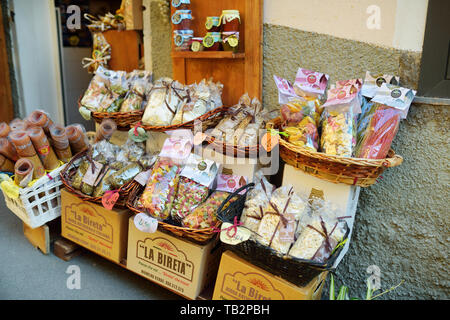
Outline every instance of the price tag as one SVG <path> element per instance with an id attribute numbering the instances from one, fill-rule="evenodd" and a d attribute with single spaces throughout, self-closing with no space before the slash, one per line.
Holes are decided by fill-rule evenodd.
<path id="1" fill-rule="evenodd" d="M 246 228 L 245 228 L 238 226 L 237 227 L 230 223 L 228 223 L 224 222 L 222 225 L 220 235 L 220 240 L 224 243 L 232 245 L 236 245 L 249 239 L 251 235 L 251 231 Z"/>
<path id="2" fill-rule="evenodd" d="M 134 180 L 136 181 L 143 186 L 147 186 L 146 185 L 150 177 L 152 170 L 150 169 L 151 170 L 144 171 L 140 173 L 136 176 Z"/>
<path id="3" fill-rule="evenodd" d="M 275 134 L 272 134 L 268 132 L 269 133 L 265 133 L 261 140 L 261 146 L 268 152 L 270 152 L 278 143 L 279 145 L 279 136 Z"/>
<path id="4" fill-rule="evenodd" d="M 86 173 L 82 181 L 82 182 L 91 186 L 94 186 L 97 178 L 101 171 L 103 166 L 102 164 L 95 161 L 93 161 L 95 165 L 95 170 L 96 171 L 92 172 L 92 164 L 90 164 Z"/>
<path id="5" fill-rule="evenodd" d="M 120 195 L 118 191 L 108 191 L 103 195 L 102 199 L 102 203 L 105 209 L 106 208 L 108 210 L 112 210 Z"/>
<path id="6" fill-rule="evenodd" d="M 157 230 L 158 224 L 158 220 L 151 217 L 143 213 L 138 213 L 134 218 L 134 223 L 137 229 L 138 229 L 143 232 L 150 233 L 155 233 Z"/>

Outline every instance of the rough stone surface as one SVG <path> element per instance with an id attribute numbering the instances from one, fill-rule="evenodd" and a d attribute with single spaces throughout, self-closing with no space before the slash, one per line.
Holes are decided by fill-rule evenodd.
<path id="1" fill-rule="evenodd" d="M 382 298 L 389 299 L 448 299 L 450 295 L 450 286 L 448 254 L 449 227 L 448 194 L 450 178 L 448 145 L 449 119 L 450 113 L 447 107 L 412 105 L 407 119 L 401 123 L 400 130 L 394 141 L 393 148 L 396 152 L 404 157 L 404 163 L 400 166 L 386 170 L 380 183 L 370 187 L 362 189 L 358 205 L 355 227 L 349 251 L 337 270 L 337 277 L 350 286 L 351 294 L 361 297 L 366 290 L 365 281 L 370 275 L 365 271 L 369 265 L 377 265 L 381 271 L 381 286 L 383 291 L 405 280 L 402 285 Z"/>
<path id="2" fill-rule="evenodd" d="M 368 266 L 375 265 L 381 269 L 381 290 L 387 289 L 405 280 L 403 284 L 394 291 L 383 296 L 379 299 L 450 299 L 450 285 L 448 256 L 450 235 L 449 230 L 448 192 L 449 188 L 449 109 L 445 107 L 420 105 L 412 105 L 407 120 L 402 122 L 393 146 L 394 150 L 405 158 L 401 166 L 386 170 L 380 183 L 362 190 L 359 201 L 353 236 L 349 251 L 336 272 L 338 285 L 345 284 L 350 287 L 350 296 L 363 298 L 366 291 L 366 279 L 370 276 L 366 271 Z M 417 87 L 420 62 L 420 53 L 402 51 L 350 40 L 278 26 L 264 24 L 264 37 L 263 104 L 269 108 L 277 107 L 277 92 L 273 79 L 273 74 L 293 80 L 299 66 L 328 73 L 333 81 L 365 76 L 365 70 L 401 75 L 403 85 L 413 88 Z M 170 70 L 170 44 L 161 44 L 161 51 L 153 53 L 159 75 Z M 166 26 L 155 26 L 155 37 L 160 37 L 160 41 L 168 41 L 167 36 L 157 34 L 171 27 Z M 323 299 L 328 299 L 328 283 L 323 292 Z"/>
<path id="3" fill-rule="evenodd" d="M 153 72 L 153 78 L 158 79 L 162 77 L 172 77 L 172 65 L 171 56 L 172 34 L 169 14 L 163 16 L 161 13 L 157 2 L 153 1 L 151 4 L 151 18 L 152 40 L 152 58 L 153 64 L 152 68 Z"/>

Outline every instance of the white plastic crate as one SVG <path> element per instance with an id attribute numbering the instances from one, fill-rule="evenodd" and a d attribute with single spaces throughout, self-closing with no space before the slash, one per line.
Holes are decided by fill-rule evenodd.
<path id="1" fill-rule="evenodd" d="M 61 216 L 61 195 L 60 190 L 62 187 L 62 182 L 60 176 L 60 172 L 64 169 L 65 165 L 63 165 L 39 179 L 30 187 L 20 189 L 18 198 L 16 199 L 10 197 L 4 192 L 3 192 L 6 204 L 6 206 L 24 222 L 32 228 L 37 228 L 54 219 Z"/>

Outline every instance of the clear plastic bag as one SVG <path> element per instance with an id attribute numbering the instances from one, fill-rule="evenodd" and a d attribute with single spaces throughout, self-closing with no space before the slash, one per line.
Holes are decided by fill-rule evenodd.
<path id="1" fill-rule="evenodd" d="M 151 73 L 147 71 L 138 70 L 134 70 L 131 74 L 130 85 L 130 89 L 127 93 L 121 106 L 120 112 L 126 112 L 140 110 L 142 109 L 145 99 L 145 94 L 148 90 L 148 87 L 151 86 Z"/>
<path id="2" fill-rule="evenodd" d="M 264 214 L 264 210 L 268 205 L 275 187 L 269 183 L 263 174 L 261 170 L 255 173 L 255 187 L 248 192 L 246 200 L 244 209 L 239 222 L 242 222 L 243 226 L 257 234 L 259 225 Z"/>
<path id="3" fill-rule="evenodd" d="M 178 82 L 168 78 L 162 78 L 157 81 L 149 92 L 148 101 L 143 115 L 142 122 L 144 125 L 159 126 L 166 126 L 171 125 L 173 119 L 178 110 L 187 102 L 187 92 L 185 87 Z"/>
<path id="4" fill-rule="evenodd" d="M 359 132 L 359 137 L 355 152 L 355 156 L 358 158 L 377 159 L 385 159 L 391 146 L 392 142 L 398 131 L 400 122 L 401 112 L 400 110 L 379 104 L 374 104 L 370 111 L 361 121 L 365 121 L 361 125 L 361 131 Z"/>
<path id="5" fill-rule="evenodd" d="M 190 86 L 189 90 L 191 98 L 191 101 L 185 104 L 179 108 L 173 120 L 172 121 L 172 125 L 182 124 L 193 120 L 203 115 L 211 110 L 211 93 L 210 88 L 206 85 L 206 80 L 202 80 L 198 85 L 196 84 Z"/>
<path id="6" fill-rule="evenodd" d="M 342 107 L 340 108 L 335 108 L 331 110 L 325 110 L 322 117 L 321 151 L 327 154 L 347 157 L 351 157 L 353 153 L 354 147 L 356 144 L 356 130 L 355 117 L 351 108 Z"/>
<path id="7" fill-rule="evenodd" d="M 195 208 L 206 200 L 209 194 L 209 188 L 202 185 L 186 177 L 181 176 L 179 181 L 177 191 L 177 195 L 174 200 L 171 210 L 171 214 L 172 218 L 176 221 L 181 221 L 192 212 Z"/>
<path id="8" fill-rule="evenodd" d="M 342 212 L 329 203 L 319 199 L 313 200 L 311 206 L 312 214 L 300 223 L 304 224 L 301 232 L 293 245 L 289 251 L 289 255 L 296 258 L 315 261 L 321 263 L 325 263 L 329 258 L 338 244 L 343 241 L 347 230 L 347 226 L 345 222 L 342 218 Z"/>
<path id="9" fill-rule="evenodd" d="M 140 198 L 140 202 L 144 210 L 157 219 L 162 221 L 169 218 L 173 201 L 176 194 L 179 180 L 180 167 L 174 164 L 170 160 L 164 159 L 160 159 L 155 163 L 145 189 Z"/>
<path id="10" fill-rule="evenodd" d="M 312 151 L 317 151 L 319 146 L 319 137 L 318 128 L 320 116 L 318 109 L 319 104 L 318 100 L 303 101 L 302 99 L 295 99 L 286 104 L 281 107 L 281 113 L 283 121 L 282 127 L 284 132 L 288 134 L 287 139 L 289 143 L 306 148 Z"/>
<path id="11" fill-rule="evenodd" d="M 96 70 L 96 71 L 81 101 L 81 105 L 92 111 L 99 112 L 107 111 L 106 110 L 115 100 L 110 91 L 110 79 L 112 74 L 116 73 L 101 66 Z"/>
<path id="12" fill-rule="evenodd" d="M 307 203 L 305 199 L 293 191 L 292 186 L 284 186 L 277 189 L 273 192 L 269 203 L 264 211 L 264 215 L 258 229 L 258 236 L 256 240 L 264 245 L 269 246 L 276 251 L 282 254 L 287 254 L 288 251 L 295 239 L 298 221 L 307 213 Z"/>

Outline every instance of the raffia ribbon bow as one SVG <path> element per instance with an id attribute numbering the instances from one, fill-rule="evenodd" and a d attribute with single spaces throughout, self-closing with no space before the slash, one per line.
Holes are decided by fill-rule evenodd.
<path id="1" fill-rule="evenodd" d="M 101 49 L 103 50 L 94 50 L 92 54 L 92 58 L 88 58 L 86 57 L 82 59 L 82 62 L 83 68 L 87 68 L 91 66 L 92 65 L 96 65 L 97 67 L 93 69 L 97 69 L 98 66 L 106 66 L 108 62 L 109 59 L 111 59 L 111 56 L 109 52 L 110 48 L 111 48 L 109 44 L 106 45 L 106 46 Z"/>

